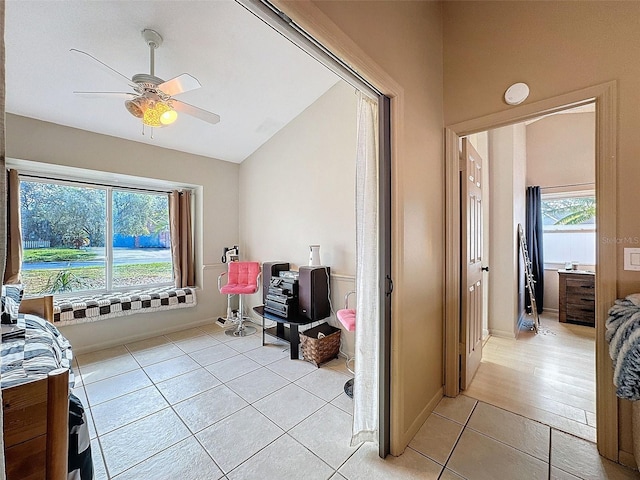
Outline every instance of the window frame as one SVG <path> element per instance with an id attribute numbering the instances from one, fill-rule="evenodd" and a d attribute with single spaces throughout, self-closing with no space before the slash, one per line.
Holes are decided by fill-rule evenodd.
<path id="1" fill-rule="evenodd" d="M 73 187 L 94 188 L 106 191 L 106 204 L 104 221 L 105 227 L 105 289 L 92 289 L 52 293 L 58 298 L 71 298 L 81 296 L 88 296 L 100 294 L 106 294 L 167 287 L 171 287 L 175 285 L 173 274 L 173 258 L 171 258 L 171 280 L 166 282 L 158 282 L 141 285 L 125 286 L 114 288 L 113 283 L 113 219 L 112 208 L 114 191 L 121 191 L 146 194 L 169 195 L 171 191 L 159 189 L 151 185 L 147 188 L 142 185 L 130 186 L 124 183 L 115 185 L 104 182 L 59 177 L 40 173 L 36 174 L 31 172 L 18 170 L 21 185 L 23 181 L 30 182 L 36 182 L 46 184 L 54 184 Z M 179 190 L 192 190 L 192 195 L 196 193 L 191 188 L 175 187 Z"/>

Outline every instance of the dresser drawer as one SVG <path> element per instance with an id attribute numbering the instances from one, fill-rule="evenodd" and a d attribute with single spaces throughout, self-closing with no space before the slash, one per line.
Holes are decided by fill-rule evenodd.
<path id="1" fill-rule="evenodd" d="M 566 296 L 566 302 L 567 306 L 572 305 L 578 307 L 584 307 L 588 308 L 595 309 L 595 299 L 593 295 L 589 296 L 590 295 L 574 295 L 572 296 Z"/>
<path id="2" fill-rule="evenodd" d="M 571 289 L 582 290 L 594 290 L 595 286 L 593 277 L 580 278 L 576 278 L 568 277 L 566 280 L 566 284 L 567 290 Z"/>
<path id="3" fill-rule="evenodd" d="M 566 309 L 566 321 L 586 324 L 589 325 L 595 325 L 595 310 L 594 305 L 590 306 L 579 305 L 571 304 L 567 304 Z"/>

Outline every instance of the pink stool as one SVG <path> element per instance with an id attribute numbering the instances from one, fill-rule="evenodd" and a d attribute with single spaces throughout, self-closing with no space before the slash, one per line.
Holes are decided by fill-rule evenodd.
<path id="1" fill-rule="evenodd" d="M 348 302 L 349 296 L 355 293 L 355 291 L 350 291 L 345 296 L 345 305 L 344 309 L 341 309 L 336 312 L 336 316 L 341 323 L 345 327 L 347 331 L 355 331 L 356 317 L 356 309 L 348 309 Z M 353 389 L 354 379 L 352 378 L 345 383 L 344 388 L 345 394 L 351 398 L 353 398 Z M 349 367 L 349 363 L 352 359 L 347 359 L 347 369 L 353 374 L 355 373 Z"/>
<path id="2" fill-rule="evenodd" d="M 222 273 L 218 278 L 218 288 L 220 292 L 225 295 L 239 295 L 239 309 L 236 317 L 233 316 L 230 307 L 228 307 L 227 316 L 227 320 L 232 321 L 238 324 L 236 328 L 225 330 L 227 335 L 239 337 L 250 335 L 258 330 L 254 327 L 244 325 L 243 306 L 243 296 L 249 294 L 253 294 L 258 291 L 261 272 L 260 264 L 257 262 L 230 262 L 228 265 L 228 272 Z M 221 287 L 221 278 L 227 274 L 227 284 Z"/>

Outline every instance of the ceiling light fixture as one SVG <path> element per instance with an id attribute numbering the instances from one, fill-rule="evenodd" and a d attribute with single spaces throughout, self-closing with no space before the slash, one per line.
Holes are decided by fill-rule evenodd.
<path id="1" fill-rule="evenodd" d="M 528 97 L 529 93 L 529 88 L 527 84 L 520 82 L 512 85 L 507 89 L 504 95 L 505 102 L 510 105 L 519 105 Z"/>
<path id="2" fill-rule="evenodd" d="M 149 101 L 143 112 L 142 119 L 145 125 L 153 127 L 160 127 L 172 124 L 177 118 L 177 113 L 171 106 L 170 102 L 161 100 L 157 101 Z"/>
<path id="3" fill-rule="evenodd" d="M 141 73 L 133 75 L 130 79 L 86 52 L 74 49 L 71 51 L 98 64 L 118 78 L 125 81 L 132 88 L 134 92 L 73 92 L 78 95 L 116 97 L 124 98 L 127 111 L 132 115 L 142 120 L 143 127 L 142 131 L 144 135 L 145 126 L 152 127 L 151 134 L 153 138 L 153 127 L 161 127 L 173 124 L 178 118 L 178 111 L 215 125 L 221 118 L 216 114 L 173 98 L 174 96 L 200 87 L 200 81 L 186 72 L 167 81 L 155 76 L 155 50 L 162 44 L 163 40 L 159 33 L 150 29 L 144 29 L 141 34 L 149 49 L 150 73 Z"/>

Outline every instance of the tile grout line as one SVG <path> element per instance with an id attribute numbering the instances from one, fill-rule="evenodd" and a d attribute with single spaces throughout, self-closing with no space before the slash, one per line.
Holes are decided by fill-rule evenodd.
<path id="1" fill-rule="evenodd" d="M 446 460 L 443 465 L 443 469 L 440 476 L 441 476 L 443 472 L 447 469 L 447 466 L 462 436 L 463 435 L 472 416 L 480 402 L 478 400 L 474 399 L 476 403 L 475 403 L 464 424 L 462 429 L 455 442 Z M 470 398 L 472 397 L 467 397 Z"/>
<path id="2" fill-rule="evenodd" d="M 550 480 L 551 478 L 552 458 L 552 439 L 553 435 L 552 434 L 553 430 L 550 426 L 549 429 L 549 436 L 548 457 L 548 479 Z"/>
<path id="3" fill-rule="evenodd" d="M 266 396 L 262 397 L 251 403 L 247 403 L 246 407 L 251 406 L 261 415 L 265 417 L 268 421 L 272 423 L 283 432 L 283 433 L 276 438 L 272 443 L 283 436 L 287 435 L 316 457 L 323 463 L 327 465 L 333 472 L 334 475 L 338 470 L 333 468 L 332 466 L 328 464 L 321 458 L 308 448 L 302 444 L 288 433 L 290 430 L 301 423 L 312 415 L 316 413 L 320 410 L 328 405 L 330 405 L 340 411 L 352 416 L 353 415 L 330 403 L 342 395 L 339 394 L 329 400 L 319 397 L 314 393 L 295 383 L 297 381 L 303 378 L 317 370 L 310 371 L 292 381 L 269 368 L 269 366 L 276 362 L 282 360 L 279 359 L 272 362 L 265 364 L 261 364 L 256 362 L 259 366 L 255 371 L 261 369 L 259 368 L 264 368 L 269 371 L 286 380 L 287 384 Z M 302 420 L 286 431 L 276 424 L 263 413 L 258 409 L 254 405 L 254 403 L 267 397 L 285 388 L 290 385 L 294 385 L 299 388 L 308 393 L 322 402 L 323 402 L 323 405 L 307 416 Z M 173 447 L 179 443 L 189 438 L 189 437 L 193 437 L 198 443 L 206 451 L 207 455 L 211 458 L 215 465 L 219 468 L 223 475 L 223 478 L 227 478 L 227 474 L 224 472 L 202 444 L 200 442 L 196 436 L 196 434 L 225 419 L 229 417 L 230 415 L 225 416 L 224 418 L 218 419 L 218 421 L 213 424 L 208 426 L 196 433 L 192 433 L 190 428 L 185 424 L 183 419 L 178 414 L 171 403 L 159 389 L 156 384 L 163 382 L 157 382 L 153 381 L 140 362 L 133 354 L 131 350 L 124 344 L 122 345 L 126 351 L 134 360 L 138 366 L 138 367 L 129 371 L 120 373 L 100 380 L 100 381 L 115 377 L 122 374 L 133 372 L 137 370 L 142 370 L 145 376 L 150 380 L 151 384 L 119 396 L 100 403 L 95 406 L 100 405 L 109 401 L 117 399 L 127 395 L 141 390 L 145 388 L 154 387 L 158 392 L 164 399 L 168 404 L 168 406 L 160 410 L 165 410 L 170 407 L 172 411 L 178 418 L 185 427 L 190 434 L 190 435 L 183 439 L 167 447 L 145 459 L 142 460 L 124 470 L 117 475 L 119 475 L 135 467 L 148 459 L 160 454 L 168 449 Z M 95 440 L 96 439 L 100 448 L 100 452 L 106 472 L 105 472 L 108 478 L 112 478 L 109 473 L 107 464 L 102 446 L 101 437 L 105 435 L 105 433 L 101 434 L 98 433 L 97 428 L 95 428 L 95 420 L 93 421 L 96 434 Z M 111 433 L 125 426 L 148 417 L 159 412 L 154 412 L 150 414 L 135 420 L 119 427 L 107 433 Z M 91 411 L 91 403 L 86 392 L 85 385 L 83 381 L 82 387 L 85 393 L 85 397 L 87 398 L 88 410 Z M 216 380 L 220 381 L 220 384 L 215 386 L 224 385 L 232 391 L 232 389 L 226 385 L 226 382 L 223 382 L 214 375 L 214 374 L 207 370 Z M 167 338 L 169 342 L 165 344 L 150 348 L 162 348 L 163 346 L 172 344 L 176 346 L 174 341 L 169 338 Z M 164 362 L 165 361 L 169 361 L 182 355 L 177 356 L 147 365 L 147 367 L 153 365 Z M 211 390 L 216 387 L 214 387 L 207 389 L 206 390 L 181 401 L 176 403 L 180 403 L 203 393 L 207 391 Z M 349 456 L 346 461 L 342 463 L 339 468 L 359 449 L 361 445 L 360 444 Z M 189 373 L 195 370 L 190 370 L 192 371 L 182 373 L 173 377 L 162 380 L 165 381 L 169 380 L 172 378 L 176 378 L 185 373 Z M 328 367 L 331 370 L 335 372 L 344 376 L 344 374 L 342 371 Z M 236 352 L 240 355 L 243 355 L 247 358 L 255 362 L 256 361 L 244 354 L 247 352 Z M 178 347 L 184 355 L 188 356 L 193 360 L 189 353 L 185 352 L 178 346 Z M 230 380 L 228 381 L 232 381 L 245 375 L 244 374 Z M 207 368 L 199 364 L 199 368 L 203 368 L 205 369 Z M 78 361 L 78 369 L 82 370 Z M 206 366 L 212 365 L 219 362 L 214 362 Z M 200 350 L 203 350 L 211 347 L 206 347 Z M 246 350 L 249 351 L 256 349 Z M 103 361 L 109 361 L 107 359 Z M 219 361 L 224 361 L 224 359 Z M 234 391 L 234 393 L 238 393 Z"/>

